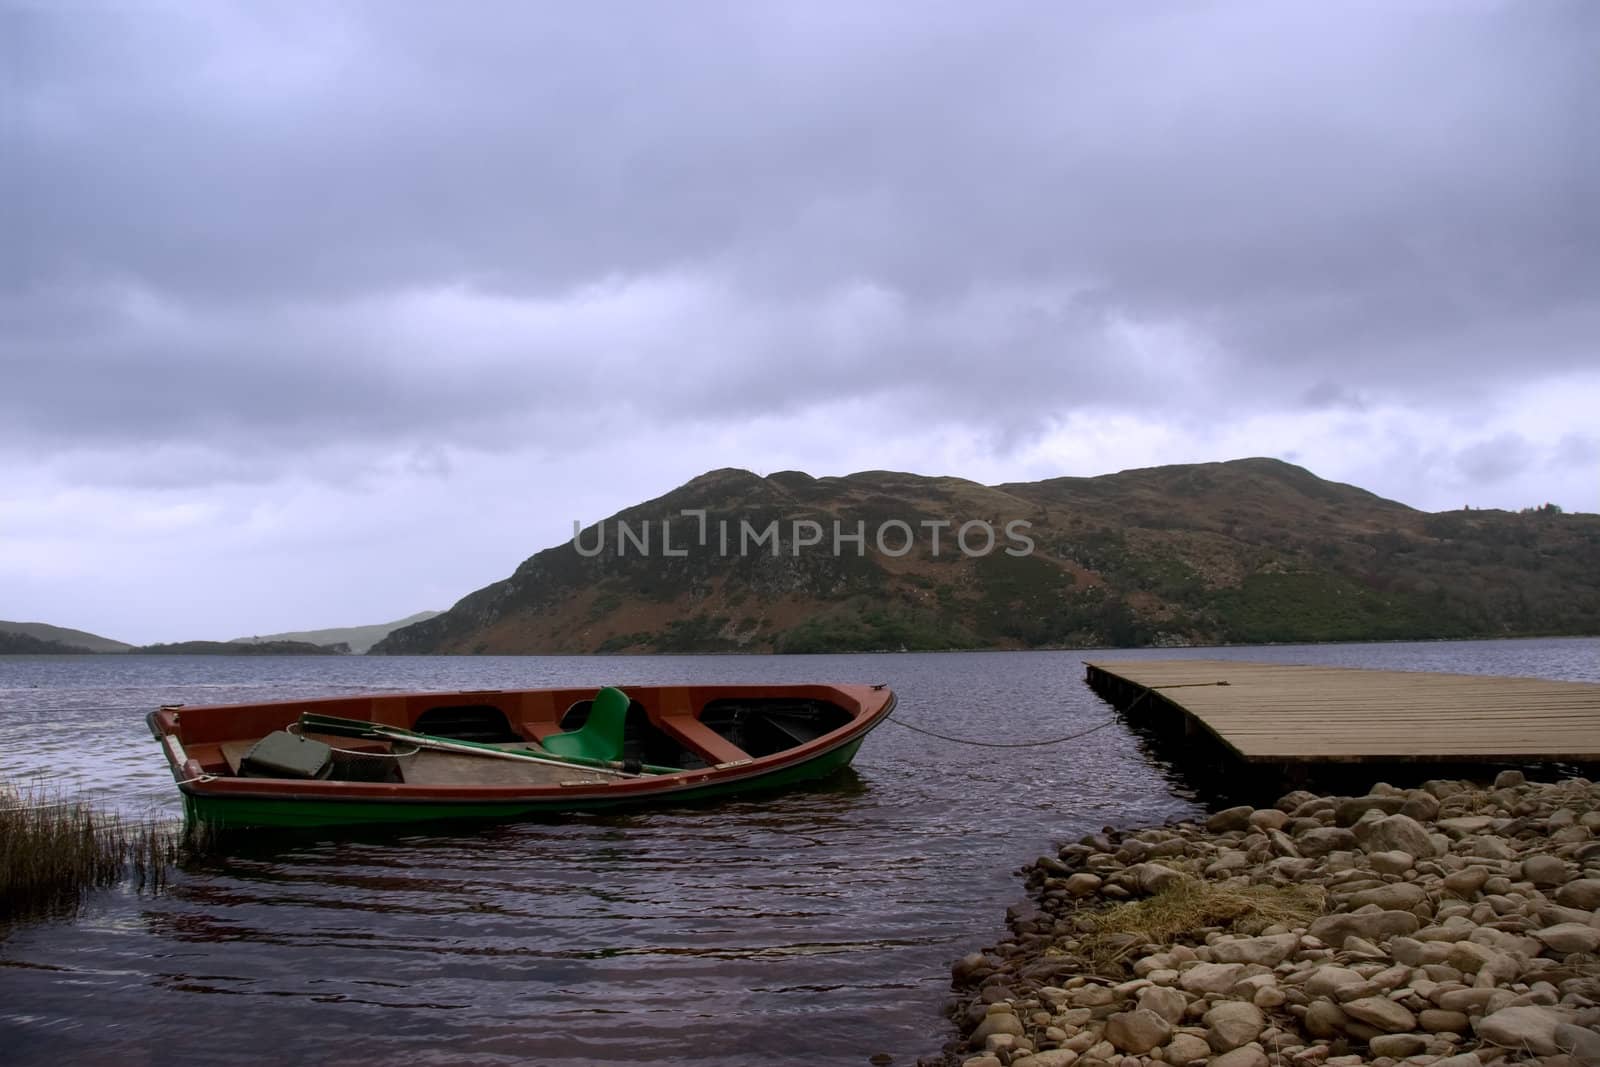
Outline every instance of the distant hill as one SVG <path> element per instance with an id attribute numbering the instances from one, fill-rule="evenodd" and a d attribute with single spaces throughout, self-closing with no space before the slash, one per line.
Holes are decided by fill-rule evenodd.
<path id="1" fill-rule="evenodd" d="M 25 634 L 7 631 L 0 631 L 0 655 L 29 654 L 27 655 L 52 654 L 80 655 L 89 654 L 87 649 L 32 637 Z"/>
<path id="2" fill-rule="evenodd" d="M 213 641 L 188 641 L 142 646 L 128 650 L 131 654 L 168 655 L 342 655 L 351 653 L 349 647 L 343 644 L 327 645 L 318 645 L 306 642 L 286 641 L 276 641 L 245 644 Z"/>
<path id="3" fill-rule="evenodd" d="M 985 487 L 962 479 L 877 471 L 821 480 L 796 471 L 763 477 L 738 469 L 716 470 L 585 530 L 579 540 L 537 552 L 506 579 L 472 593 L 440 616 L 396 630 L 372 648 L 374 653 L 558 653 L 1080 647 L 1448 638 L 1600 633 L 1600 519 L 1598 515 L 1470 510 L 1428 514 L 1280 461 L 1260 458 Z M 864 542 L 831 543 L 835 522 L 847 537 L 861 530 Z M 968 523 L 968 554 L 953 542 Z M 982 555 L 985 529 L 994 533 L 993 549 Z M 662 545 L 662 520 L 671 520 L 669 541 Z"/>
<path id="4" fill-rule="evenodd" d="M 133 647 L 125 643 L 82 631 L 36 622 L 18 622 L 0 621 L 0 638 L 7 634 L 20 635 L 50 644 L 63 645 L 63 651 L 76 653 L 89 652 L 121 652 Z M 0 651 L 9 648 L 7 644 L 0 642 Z"/>
<path id="5" fill-rule="evenodd" d="M 265 642 L 286 641 L 304 642 L 318 645 L 347 644 L 351 652 L 358 654 L 364 653 L 393 630 L 437 616 L 438 611 L 423 611 L 403 619 L 387 623 L 307 631 L 281 633 L 233 639 L 232 644 L 256 644 Z"/>

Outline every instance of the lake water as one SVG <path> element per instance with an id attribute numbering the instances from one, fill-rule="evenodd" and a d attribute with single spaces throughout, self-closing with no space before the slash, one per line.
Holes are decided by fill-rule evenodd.
<path id="1" fill-rule="evenodd" d="M 1005 906 L 1023 899 L 1017 868 L 1061 843 L 1102 827 L 1157 823 L 1202 810 L 1192 791 L 1119 722 L 1062 746 L 1002 749 L 965 748 L 887 722 L 869 738 L 850 771 L 813 789 L 713 807 L 453 828 L 259 836 L 180 871 L 158 896 L 117 889 L 93 895 L 77 918 L 0 929 L 0 1049 L 9 1064 L 265 1063 L 570 1064 L 589 1063 L 862 1064 L 881 1051 L 901 1065 L 935 1054 L 950 1032 L 941 1014 L 951 961 L 1002 934 Z M 142 716 L 161 703 L 219 703 L 374 691 L 739 681 L 888 682 L 900 697 L 895 719 L 941 733 L 1000 742 L 1055 738 L 1108 721 L 1111 711 L 1084 685 L 1082 660 L 1105 651 L 780 657 L 462 658 L 0 657 L 0 774 L 15 781 L 41 775 L 129 812 L 179 816 L 178 794 Z M 1600 681 L 1600 639 L 1123 651 L 1114 658 L 1215 657 Z"/>

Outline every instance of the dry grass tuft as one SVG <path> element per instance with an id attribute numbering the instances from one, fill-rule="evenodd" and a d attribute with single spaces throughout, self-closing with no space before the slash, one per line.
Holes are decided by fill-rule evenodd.
<path id="1" fill-rule="evenodd" d="M 112 886 L 130 878 L 140 890 L 161 888 L 169 868 L 177 860 L 184 841 L 183 828 L 147 820 L 128 820 L 112 812 L 101 811 L 84 799 L 63 797 L 57 789 L 36 785 L 21 787 L 0 783 L 0 920 L 74 912 L 87 890 Z"/>
<path id="2" fill-rule="evenodd" d="M 1216 929 L 1240 935 L 1254 935 L 1273 925 L 1304 926 L 1327 911 L 1326 892 L 1318 885 L 1254 885 L 1242 888 L 1224 888 L 1196 879 L 1185 879 L 1152 896 L 1116 905 L 1092 919 L 1093 929 L 1082 942 L 1081 953 L 1098 970 L 1109 969 L 1142 944 L 1168 945 L 1188 934 L 1192 940 L 1203 940 L 1205 930 Z"/>

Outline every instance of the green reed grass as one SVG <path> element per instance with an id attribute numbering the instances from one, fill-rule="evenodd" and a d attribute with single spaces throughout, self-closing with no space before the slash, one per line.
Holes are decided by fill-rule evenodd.
<path id="1" fill-rule="evenodd" d="M 0 780 L 0 920 L 75 912 L 87 891 L 130 882 L 139 890 L 159 891 L 187 843 L 183 826 L 149 819 L 132 819 L 102 809 L 85 799 L 65 796 L 58 788 L 36 784 L 17 786 Z"/>

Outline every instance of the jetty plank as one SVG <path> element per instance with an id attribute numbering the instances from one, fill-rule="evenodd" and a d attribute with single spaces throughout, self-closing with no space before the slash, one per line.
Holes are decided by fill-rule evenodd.
<path id="1" fill-rule="evenodd" d="M 1281 763 L 1541 761 L 1600 762 L 1600 684 L 1511 677 L 1274 664 L 1224 660 L 1176 659 L 1086 662 L 1088 683 L 1120 709 L 1182 714 L 1206 730 L 1244 761 Z"/>

